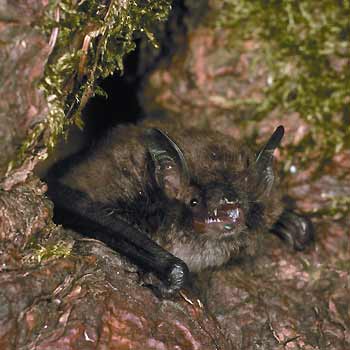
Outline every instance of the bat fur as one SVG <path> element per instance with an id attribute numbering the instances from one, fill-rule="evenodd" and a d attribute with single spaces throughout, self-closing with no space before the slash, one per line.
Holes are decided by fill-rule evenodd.
<path id="1" fill-rule="evenodd" d="M 49 192 L 58 209 L 65 209 L 65 201 L 75 202 L 74 197 L 70 198 L 70 193 L 83 194 L 76 201 L 80 218 L 88 218 L 91 212 L 98 212 L 98 221 L 103 224 L 112 217 L 122 221 L 151 239 L 167 252 L 184 262 L 191 272 L 199 272 L 212 267 L 218 267 L 233 259 L 245 254 L 251 255 L 255 253 L 260 237 L 271 229 L 295 245 L 300 231 L 302 238 L 299 248 L 309 241 L 312 234 L 311 222 L 297 214 L 284 210 L 277 177 L 273 170 L 273 153 L 283 135 L 282 126 L 276 132 L 278 140 L 270 140 L 260 153 L 254 152 L 244 145 L 218 132 L 205 129 L 187 128 L 174 121 L 146 121 L 138 125 L 124 125 L 113 128 L 102 141 L 82 157 L 74 156 L 58 171 L 51 171 L 51 184 Z M 71 211 L 70 206 L 59 221 L 76 229 L 80 225 L 72 225 L 67 213 Z M 69 191 L 60 198 L 57 187 L 58 183 Z M 121 229 L 112 230 L 109 235 L 118 235 Z M 163 279 L 166 284 L 172 284 L 167 275 Z M 182 280 L 173 290 L 178 290 L 183 285 Z M 118 244 L 111 244 L 114 249 L 118 250 Z M 126 250 L 125 255 L 129 255 L 128 244 Z M 88 224 L 82 231 L 87 231 Z M 129 257 L 134 255 L 132 250 Z"/>

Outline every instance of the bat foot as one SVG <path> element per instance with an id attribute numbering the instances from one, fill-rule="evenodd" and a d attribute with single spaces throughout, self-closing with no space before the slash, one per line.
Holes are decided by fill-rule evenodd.
<path id="1" fill-rule="evenodd" d="M 272 226 L 271 232 L 275 234 L 283 240 L 289 245 L 293 248 L 298 251 L 302 251 L 314 241 L 315 234 L 313 225 L 310 219 L 291 210 L 285 210 L 281 215 L 276 223 Z"/>

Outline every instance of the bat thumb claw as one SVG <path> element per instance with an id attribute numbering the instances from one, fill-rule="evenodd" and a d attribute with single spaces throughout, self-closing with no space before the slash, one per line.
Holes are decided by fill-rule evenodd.
<path id="1" fill-rule="evenodd" d="M 176 261 L 172 263 L 168 273 L 166 277 L 166 283 L 161 281 L 157 284 L 144 284 L 142 285 L 152 290 L 155 295 L 160 298 L 170 298 L 172 297 L 188 284 L 190 272 L 186 264 L 182 260 L 177 259 Z"/>

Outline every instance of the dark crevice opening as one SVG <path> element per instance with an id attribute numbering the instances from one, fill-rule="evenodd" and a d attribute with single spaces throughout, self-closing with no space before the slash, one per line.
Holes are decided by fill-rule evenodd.
<path id="1" fill-rule="evenodd" d="M 106 93 L 108 97 L 100 96 L 95 96 L 91 98 L 84 110 L 83 115 L 83 119 L 85 124 L 84 131 L 89 139 L 95 139 L 101 137 L 105 131 L 114 126 L 121 123 L 130 122 L 135 123 L 143 117 L 143 111 L 138 99 L 137 93 L 140 85 L 140 77 L 137 76 L 137 72 L 139 51 L 139 44 L 136 49 L 127 56 L 124 62 L 124 74 L 117 73 L 101 81 L 99 85 Z"/>
<path id="2" fill-rule="evenodd" d="M 139 94 L 142 93 L 142 87 L 144 82 L 147 78 L 148 74 L 161 65 L 168 65 L 175 53 L 186 50 L 188 31 L 197 25 L 203 17 L 207 9 L 207 0 L 201 0 L 195 5 L 191 5 L 185 0 L 174 0 L 173 7 L 168 19 L 165 23 L 159 23 L 153 30 L 159 44 L 159 50 L 154 49 L 145 37 L 136 38 L 136 49 L 125 57 L 124 62 L 124 72 L 122 75 L 118 72 L 111 76 L 99 82 L 99 86 L 107 93 L 108 97 L 96 96 L 90 99 L 83 113 L 83 119 L 85 124 L 84 131 L 87 140 L 93 141 L 103 136 L 108 129 L 118 124 L 130 122 L 134 123 L 140 120 L 146 116 L 139 98 Z"/>
<path id="3" fill-rule="evenodd" d="M 188 33 L 199 25 L 208 12 L 208 0 L 200 0 L 196 3 L 185 0 L 174 0 L 172 10 L 166 22 L 160 23 L 152 29 L 160 48 L 156 50 L 144 35 L 135 38 L 136 48 L 124 58 L 124 73 L 117 72 L 113 75 L 105 79 L 101 79 L 98 84 L 106 93 L 108 97 L 94 96 L 88 102 L 82 114 L 84 125 L 83 131 L 72 125 L 67 138 L 60 141 L 47 161 L 37 167 L 36 172 L 40 177 L 44 176 L 49 168 L 55 163 L 74 154 L 82 154 L 91 150 L 99 139 L 103 137 L 114 126 L 124 123 L 135 123 L 147 117 L 161 117 L 167 112 L 161 110 L 152 116 L 147 115 L 143 107 L 143 103 L 147 103 L 142 96 L 149 74 L 160 67 L 170 66 L 174 55 L 184 55 L 188 44 Z"/>

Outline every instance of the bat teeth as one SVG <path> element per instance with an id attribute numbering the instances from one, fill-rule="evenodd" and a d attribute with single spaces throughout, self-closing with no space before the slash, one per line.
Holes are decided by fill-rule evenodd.
<path id="1" fill-rule="evenodd" d="M 240 212 L 238 208 L 235 208 L 237 209 L 231 211 L 229 216 L 230 216 L 235 222 L 237 218 L 238 219 L 240 215 Z"/>
<path id="2" fill-rule="evenodd" d="M 220 223 L 223 221 L 219 219 L 220 218 L 209 216 L 211 217 L 209 217 L 205 220 L 207 224 L 208 222 L 208 224 L 215 223 Z"/>

